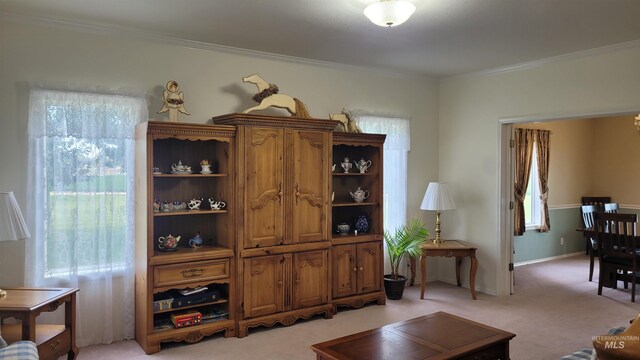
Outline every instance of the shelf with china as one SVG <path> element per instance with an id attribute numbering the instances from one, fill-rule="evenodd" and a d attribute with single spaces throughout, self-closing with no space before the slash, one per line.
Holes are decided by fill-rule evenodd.
<path id="1" fill-rule="evenodd" d="M 383 145 L 386 135 L 333 132 L 332 172 L 332 204 L 331 208 L 332 220 L 332 303 L 336 311 L 340 307 L 349 307 L 358 308 L 372 302 L 384 304 L 386 299 L 383 287 L 383 228 L 382 224 L 383 214 Z"/>
<path id="2" fill-rule="evenodd" d="M 138 126 L 136 132 L 136 223 L 147 225 L 136 228 L 136 339 L 148 355 L 159 351 L 161 343 L 177 341 L 196 342 L 206 336 L 221 332 L 226 336 L 235 336 L 235 286 L 232 280 L 235 273 L 235 247 L 233 219 L 234 213 L 233 206 L 226 206 L 234 186 L 233 164 L 235 127 L 148 121 Z M 216 299 L 198 299 L 203 304 L 157 309 L 156 297 L 174 293 L 176 303 L 184 298 L 179 291 L 207 287 L 207 295 L 214 292 Z"/>

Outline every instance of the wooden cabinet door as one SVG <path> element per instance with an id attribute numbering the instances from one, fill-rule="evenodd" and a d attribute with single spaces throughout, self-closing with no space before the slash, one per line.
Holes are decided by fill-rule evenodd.
<path id="1" fill-rule="evenodd" d="M 336 298 L 348 296 L 356 294 L 357 290 L 357 279 L 358 271 L 356 261 L 356 245 L 340 245 L 332 247 L 332 276 L 333 280 L 332 287 L 333 298 Z"/>
<path id="2" fill-rule="evenodd" d="M 272 255 L 246 259 L 244 261 L 244 317 L 247 318 L 271 314 L 282 311 L 283 307 L 283 290 L 285 286 L 283 272 L 285 264 L 285 258 L 281 255 Z"/>
<path id="3" fill-rule="evenodd" d="M 326 227 L 328 206 L 327 196 L 329 192 L 328 186 L 329 166 L 329 133 L 317 131 L 293 131 L 293 180 L 291 184 L 293 192 L 292 205 L 293 230 L 292 239 L 294 243 L 320 241 L 327 240 L 328 236 Z"/>
<path id="4" fill-rule="evenodd" d="M 282 129 L 251 127 L 247 127 L 245 145 L 246 168 L 245 203 L 245 248 L 269 246 L 281 244 L 283 240 L 284 219 L 283 172 L 283 139 L 284 133 Z"/>
<path id="5" fill-rule="evenodd" d="M 325 304 L 328 302 L 328 250 L 313 251 L 296 253 L 293 254 L 293 308 L 296 309 Z"/>
<path id="6" fill-rule="evenodd" d="M 358 270 L 357 275 L 357 293 L 366 293 L 381 290 L 381 274 L 382 270 L 380 265 L 382 253 L 381 252 L 381 242 L 371 242 L 369 243 L 362 243 L 357 245 L 357 266 Z"/>

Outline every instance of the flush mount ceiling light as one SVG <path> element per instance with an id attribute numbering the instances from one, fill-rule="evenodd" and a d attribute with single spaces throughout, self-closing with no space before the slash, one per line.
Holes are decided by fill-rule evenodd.
<path id="1" fill-rule="evenodd" d="M 399 25 L 403 23 L 413 14 L 416 9 L 415 5 L 408 1 L 402 0 L 382 0 L 368 6 L 364 9 L 364 13 L 374 24 L 385 27 L 390 27 Z"/>

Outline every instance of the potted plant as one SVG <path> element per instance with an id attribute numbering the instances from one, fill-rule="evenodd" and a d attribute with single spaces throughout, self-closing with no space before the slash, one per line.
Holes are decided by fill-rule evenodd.
<path id="1" fill-rule="evenodd" d="M 427 239 L 429 233 L 423 222 L 419 219 L 414 218 L 408 223 L 396 229 L 393 234 L 385 231 L 384 238 L 388 252 L 391 269 L 391 274 L 384 274 L 384 283 L 386 295 L 390 300 L 394 300 L 401 299 L 407 278 L 399 273 L 399 269 L 402 258 L 406 255 L 416 257 L 421 256 L 421 247 Z"/>

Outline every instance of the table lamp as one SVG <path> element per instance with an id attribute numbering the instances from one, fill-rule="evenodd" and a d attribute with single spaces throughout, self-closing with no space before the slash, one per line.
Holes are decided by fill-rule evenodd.
<path id="1" fill-rule="evenodd" d="M 420 209 L 425 210 L 436 210 L 436 220 L 435 237 L 434 244 L 443 243 L 440 237 L 441 230 L 440 229 L 440 211 L 455 209 L 455 204 L 449 190 L 448 184 L 435 182 L 430 182 L 423 198 Z"/>
<path id="2" fill-rule="evenodd" d="M 30 236 L 17 202 L 14 196 L 13 192 L 0 192 L 0 241 L 14 241 L 29 238 Z M 6 297 L 6 292 L 0 289 L 0 298 Z"/>

